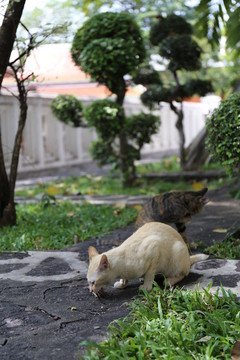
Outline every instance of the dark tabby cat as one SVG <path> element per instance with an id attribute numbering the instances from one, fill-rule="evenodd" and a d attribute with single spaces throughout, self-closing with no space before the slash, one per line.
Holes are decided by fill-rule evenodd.
<path id="1" fill-rule="evenodd" d="M 186 228 L 185 223 L 191 221 L 191 216 L 196 214 L 200 212 L 202 208 L 209 200 L 204 196 L 208 190 L 207 188 L 203 188 L 202 190 L 198 191 L 176 191 L 164 193 L 160 195 L 155 196 L 144 204 L 141 210 L 138 215 L 136 222 L 136 225 L 139 229 L 144 223 L 152 222 L 175 223 L 178 231 L 181 235 L 185 242 L 188 243 L 186 232 Z"/>

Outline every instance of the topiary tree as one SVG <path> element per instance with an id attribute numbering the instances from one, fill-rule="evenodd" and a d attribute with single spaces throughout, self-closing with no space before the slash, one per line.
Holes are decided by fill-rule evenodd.
<path id="1" fill-rule="evenodd" d="M 236 173 L 240 173 L 240 94 L 232 94 L 225 100 L 223 100 L 218 108 L 214 110 L 212 114 L 208 118 L 206 124 L 207 130 L 208 132 L 207 145 L 210 152 L 215 158 L 218 161 L 232 174 Z"/>
<path id="2" fill-rule="evenodd" d="M 68 125 L 75 127 L 84 126 L 82 114 L 83 108 L 81 101 L 74 96 L 72 95 L 59 95 L 51 102 L 50 106 L 53 113 L 58 119 Z"/>
<path id="3" fill-rule="evenodd" d="M 117 102 L 122 106 L 126 90 L 126 84 L 124 78 L 125 74 L 130 74 L 142 62 L 145 57 L 145 49 L 143 39 L 139 28 L 131 15 L 125 12 L 119 13 L 108 12 L 95 15 L 84 23 L 83 27 L 78 30 L 74 37 L 71 51 L 74 62 L 82 68 L 85 72 L 90 74 L 91 78 L 102 84 L 106 85 L 110 91 L 117 95 Z"/>
<path id="4" fill-rule="evenodd" d="M 134 182 L 136 175 L 134 160 L 139 159 L 141 150 L 144 144 L 150 142 L 152 134 L 156 133 L 160 124 L 160 118 L 153 115 L 142 113 L 126 118 L 123 123 L 124 112 L 122 106 L 106 98 L 105 100 L 97 100 L 84 109 L 84 115 L 88 122 L 88 124 L 96 129 L 98 136 L 98 140 L 92 144 L 91 151 L 93 158 L 101 165 L 112 164 L 116 168 L 120 168 L 123 161 L 119 145 L 119 135 L 120 131 L 124 131 L 127 136 L 128 141 L 126 143 L 126 158 L 124 158 L 124 173 L 125 181 L 127 178 L 127 184 Z M 122 123 L 124 127 L 122 129 Z"/>
<path id="5" fill-rule="evenodd" d="M 164 85 L 159 76 L 154 69 L 148 70 L 148 77 L 146 68 L 140 68 L 138 73 L 135 78 L 135 83 L 140 83 L 146 86 L 147 90 L 142 94 L 141 99 L 146 106 L 153 108 L 155 104 L 159 105 L 162 102 L 168 102 L 171 108 L 177 116 L 176 127 L 179 133 L 180 145 L 180 162 L 183 169 L 186 163 L 185 139 L 183 123 L 184 116 L 183 111 L 183 101 L 185 97 L 189 97 L 195 94 L 202 96 L 211 91 L 212 87 L 209 81 L 195 79 L 191 79 L 181 84 L 180 79 L 179 72 L 186 71 L 195 71 L 200 69 L 201 65 L 200 58 L 201 54 L 201 50 L 197 43 L 191 38 L 192 28 L 190 24 L 186 22 L 183 17 L 172 14 L 166 17 L 158 16 L 158 21 L 153 24 L 150 33 L 150 40 L 152 44 L 159 47 L 159 54 L 168 61 L 167 68 L 172 75 L 172 81 Z M 175 105 L 178 101 L 179 106 Z"/>
<path id="6" fill-rule="evenodd" d="M 102 164 L 113 162 L 119 167 L 123 176 L 123 185 L 129 185 L 134 181 L 135 177 L 134 159 L 139 158 L 139 146 L 136 146 L 137 142 L 132 140 L 132 133 L 130 133 L 130 121 L 126 118 L 122 107 L 127 88 L 125 76 L 133 73 L 145 57 L 145 51 L 144 42 L 139 28 L 131 15 L 125 12 L 119 13 L 108 12 L 95 15 L 86 21 L 82 28 L 78 30 L 74 37 L 71 51 L 74 62 L 78 65 L 95 80 L 99 83 L 106 85 L 111 92 L 116 95 L 116 103 L 107 100 L 95 102 L 85 111 L 85 116 L 89 124 L 96 127 L 99 139 L 94 145 L 92 150 L 95 158 Z M 155 117 L 151 117 L 153 123 L 159 124 L 159 120 Z M 153 125 L 151 129 L 154 131 L 157 125 Z"/>

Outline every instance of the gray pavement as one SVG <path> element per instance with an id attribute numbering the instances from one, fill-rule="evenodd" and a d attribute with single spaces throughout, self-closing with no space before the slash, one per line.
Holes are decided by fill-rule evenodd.
<path id="1" fill-rule="evenodd" d="M 68 247 L 63 251 L 15 253 L 0 253 L 0 360 L 7 360 L 47 360 L 56 359 L 73 360 L 85 350 L 78 347 L 79 343 L 84 340 L 101 341 L 107 337 L 107 328 L 110 322 L 120 317 L 124 317 L 129 311 L 128 305 L 134 297 L 138 296 L 139 280 L 131 281 L 126 289 L 115 289 L 109 286 L 103 298 L 97 299 L 89 293 L 86 275 L 88 264 L 88 247 L 93 244 L 101 253 L 118 245 L 134 232 L 134 225 L 130 225 L 122 229 L 118 229 L 100 239 L 96 238 Z M 187 227 L 188 236 L 191 242 L 201 241 L 210 245 L 214 240 L 221 242 L 226 235 L 224 231 L 236 229 L 240 224 L 240 201 L 231 199 L 226 193 L 226 189 L 209 192 L 210 201 L 201 212 L 192 221 Z M 222 283 L 226 289 L 230 289 L 240 297 L 240 261 L 215 260 L 211 259 L 193 266 L 188 277 L 183 280 L 180 285 L 188 288 L 201 287 L 213 283 L 213 291 Z M 87 200 L 96 203 L 105 201 L 112 202 L 141 203 L 145 201 L 145 197 L 92 197 Z M 71 200 L 76 201 L 82 201 L 78 198 Z"/>

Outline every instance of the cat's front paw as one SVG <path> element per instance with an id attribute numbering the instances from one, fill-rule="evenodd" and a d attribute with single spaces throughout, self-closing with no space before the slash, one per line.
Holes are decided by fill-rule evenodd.
<path id="1" fill-rule="evenodd" d="M 120 279 L 120 280 L 114 283 L 114 288 L 118 288 L 121 289 L 126 287 L 128 282 L 128 280 L 126 279 Z"/>
<path id="2" fill-rule="evenodd" d="M 146 283 L 148 284 L 145 283 L 143 284 L 138 288 L 140 289 L 150 291 L 152 290 L 152 283 Z"/>

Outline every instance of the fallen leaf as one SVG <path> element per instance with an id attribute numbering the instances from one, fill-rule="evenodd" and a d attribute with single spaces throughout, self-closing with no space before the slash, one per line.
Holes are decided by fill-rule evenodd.
<path id="1" fill-rule="evenodd" d="M 234 360 L 240 360 L 240 340 L 237 340 L 233 347 L 231 355 L 231 359 Z"/>
<path id="2" fill-rule="evenodd" d="M 70 212 L 68 212 L 67 215 L 68 217 L 72 217 L 76 214 L 72 211 Z"/>
<path id="3" fill-rule="evenodd" d="M 142 209 L 142 205 L 133 205 L 132 207 L 138 211 L 140 211 Z"/>
<path id="4" fill-rule="evenodd" d="M 93 195 L 94 193 L 93 189 L 91 188 L 87 188 L 87 194 L 89 195 Z"/>
<path id="5" fill-rule="evenodd" d="M 206 336 L 196 341 L 198 343 L 202 342 L 206 342 L 210 340 L 211 340 L 211 336 Z"/>
<path id="6" fill-rule="evenodd" d="M 202 182 L 200 182 L 194 181 L 192 184 L 192 186 L 193 190 L 197 191 L 203 189 L 204 185 Z"/>
<path id="7" fill-rule="evenodd" d="M 213 232 L 220 233 L 227 233 L 228 230 L 223 228 L 217 228 L 213 230 Z"/>
<path id="8" fill-rule="evenodd" d="M 122 209 L 126 207 L 126 204 L 123 202 L 117 202 L 114 204 L 114 208 L 117 209 Z"/>
<path id="9" fill-rule="evenodd" d="M 167 167 L 167 169 L 170 165 L 170 161 L 169 160 L 165 160 L 164 163 L 165 167 Z"/>
<path id="10" fill-rule="evenodd" d="M 49 186 L 47 189 L 47 194 L 50 195 L 56 195 L 60 192 L 59 191 L 55 186 Z"/>
<path id="11" fill-rule="evenodd" d="M 122 212 L 121 209 L 118 209 L 114 210 L 114 216 L 117 217 L 120 215 L 121 215 Z"/>

